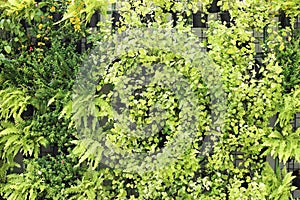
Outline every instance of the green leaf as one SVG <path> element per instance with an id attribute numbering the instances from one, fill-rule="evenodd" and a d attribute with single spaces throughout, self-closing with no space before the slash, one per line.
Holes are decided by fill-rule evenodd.
<path id="1" fill-rule="evenodd" d="M 11 52 L 11 47 L 9 46 L 5 46 L 4 49 L 6 52 L 6 53 L 10 54 Z"/>

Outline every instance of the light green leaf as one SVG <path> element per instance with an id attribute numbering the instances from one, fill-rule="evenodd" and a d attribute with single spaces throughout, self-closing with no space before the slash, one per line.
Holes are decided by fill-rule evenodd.
<path id="1" fill-rule="evenodd" d="M 10 54 L 11 52 L 11 47 L 9 46 L 5 46 L 4 49 L 6 52 L 6 53 Z"/>

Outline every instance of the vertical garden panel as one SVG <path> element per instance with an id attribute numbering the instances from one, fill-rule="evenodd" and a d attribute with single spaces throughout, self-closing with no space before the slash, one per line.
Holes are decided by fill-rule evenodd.
<path id="1" fill-rule="evenodd" d="M 168 8 L 162 12 L 169 13 L 170 30 L 191 31 L 197 36 L 195 44 L 199 41 L 204 45 L 197 47 L 196 52 L 215 61 L 214 69 L 202 67 L 203 76 L 196 68 L 203 64 L 190 65 L 191 55 L 180 54 L 180 48 L 186 48 L 187 44 L 183 43 L 172 52 L 170 47 L 167 51 L 155 48 L 168 41 L 167 36 L 163 42 L 156 38 L 149 42 L 156 41 L 154 47 L 147 52 L 141 48 L 136 51 L 123 51 L 124 55 L 114 55 L 113 61 L 105 66 L 106 77 L 98 76 L 95 94 L 97 102 L 96 106 L 99 116 L 85 116 L 84 120 L 100 119 L 100 126 L 111 141 L 133 152 L 142 146 L 147 151 L 163 150 L 168 143 L 181 127 L 178 119 L 185 117 L 185 113 L 179 113 L 185 108 L 190 108 L 188 104 L 181 104 L 172 95 L 168 96 L 171 92 L 158 84 L 146 91 L 144 86 L 134 91 L 126 108 L 149 106 L 155 99 L 173 112 L 168 116 L 169 124 L 148 140 L 140 140 L 130 136 L 131 132 L 125 134 L 125 123 L 120 126 L 117 118 L 112 117 L 109 93 L 115 89 L 127 72 L 140 65 L 153 66 L 148 64 L 162 62 L 162 66 L 171 66 L 191 82 L 182 91 L 192 88 L 200 102 L 204 104 L 200 106 L 201 119 L 197 123 L 199 137 L 188 152 L 173 163 L 165 166 L 161 169 L 151 169 L 145 173 L 123 171 L 102 161 L 102 157 L 111 155 L 93 138 L 80 138 L 74 124 L 78 116 L 75 111 L 88 112 L 81 108 L 93 101 L 87 98 L 80 99 L 83 106 L 72 107 L 76 102 L 71 96 L 79 88 L 73 87 L 75 81 L 81 87 L 77 72 L 80 68 L 84 73 L 93 57 L 89 54 L 94 44 L 102 42 L 113 34 L 123 32 L 120 22 L 124 20 L 137 30 L 154 24 L 162 32 L 161 24 L 157 24 L 156 7 L 149 9 L 146 1 L 131 1 L 125 8 L 121 1 L 117 7 L 114 3 L 112 8 L 86 9 L 85 5 L 93 5 L 94 1 L 83 1 L 78 4 L 65 4 L 61 1 L 51 0 L 28 6 L 31 10 L 13 12 L 21 19 L 14 19 L 13 23 L 20 23 L 24 41 L 20 41 L 13 29 L 0 27 L 0 44 L 2 48 L 0 54 L 0 87 L 1 97 L 0 112 L 16 112 L 17 108 L 1 109 L 12 98 L 17 106 L 25 104 L 23 112 L 4 116 L 0 113 L 0 156 L 9 164 L 9 151 L 22 143 L 13 159 L 20 164 L 21 168 L 4 169 L 0 174 L 0 192 L 12 200 L 19 199 L 122 199 L 204 199 L 236 199 L 243 198 L 260 199 L 251 195 L 261 195 L 265 198 L 271 193 L 280 191 L 282 186 L 290 195 L 290 185 L 270 184 L 277 164 L 282 170 L 283 166 L 296 177 L 291 183 L 299 188 L 292 194 L 296 197 L 300 197 L 300 164 L 291 155 L 286 163 L 278 162 L 277 156 L 263 155 L 267 148 L 262 146 L 261 142 L 275 136 L 279 138 L 285 127 L 292 125 L 295 132 L 300 126 L 300 113 L 296 113 L 292 121 L 288 118 L 288 125 L 280 125 L 279 116 L 290 111 L 282 109 L 294 103 L 288 97 L 299 84 L 290 84 L 285 89 L 279 80 L 283 77 L 285 82 L 292 82 L 289 76 L 297 73 L 284 74 L 278 71 L 288 69 L 280 59 L 290 59 L 287 46 L 281 46 L 281 42 L 288 39 L 289 34 L 284 35 L 283 30 L 292 26 L 287 11 L 273 16 L 278 22 L 278 28 L 265 23 L 269 16 L 257 13 L 259 23 L 267 26 L 261 30 L 255 30 L 246 24 L 238 28 L 238 18 L 232 10 L 238 13 L 244 10 L 257 11 L 253 2 L 249 2 L 253 8 L 239 2 L 244 8 L 240 9 L 229 1 L 210 0 L 207 6 L 208 12 L 204 12 L 197 6 L 182 1 L 152 1 L 159 6 L 173 5 L 172 9 Z M 211 130 L 210 124 L 215 103 L 212 99 L 214 95 L 227 103 L 224 129 Z M 203 141 L 209 143 L 213 140 L 206 135 L 210 130 L 222 136 L 216 140 L 217 145 L 205 156 L 201 155 Z M 227 95 L 221 96 L 210 91 L 209 85 L 219 81 L 225 81 L 221 87 Z M 140 9 L 138 15 L 132 19 L 125 19 L 128 13 L 135 14 L 129 5 Z M 216 78 L 211 75 L 217 70 L 221 70 L 219 79 L 212 83 L 204 81 Z M 268 161 L 273 169 L 264 174 L 266 169 L 260 163 Z M 250 38 L 254 40 L 255 53 L 250 51 Z M 271 9 L 267 0 L 260 10 Z M 125 117 L 134 117 L 140 120 L 137 111 Z M 275 38 L 269 38 L 267 33 L 278 33 Z M 295 28 L 299 29 L 299 16 L 295 22 Z M 13 15 L 0 14 L 4 18 L 12 18 Z M 102 61 L 111 56 L 101 54 Z M 279 54 L 283 56 L 278 60 L 271 60 Z M 162 77 L 166 82 L 174 77 Z M 66 19 L 62 17 L 64 12 L 69 12 Z M 280 102 L 286 98 L 293 103 Z M 254 69 L 258 76 L 250 76 Z M 279 97 L 271 96 L 281 91 Z M 180 23 L 181 16 L 187 23 Z M 103 21 L 101 29 L 96 25 Z M 1 139 L 10 136 L 6 142 Z M 278 44 L 275 48 L 271 42 Z M 91 14 L 91 19 L 85 18 Z M 164 28 L 169 26 L 164 22 Z M 13 96 L 17 91 L 18 97 Z M 30 13 L 35 15 L 32 19 Z"/>

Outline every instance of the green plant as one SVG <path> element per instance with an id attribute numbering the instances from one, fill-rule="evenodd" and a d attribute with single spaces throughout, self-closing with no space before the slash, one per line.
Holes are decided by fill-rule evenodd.
<path id="1" fill-rule="evenodd" d="M 279 161 L 285 163 L 291 158 L 295 158 L 299 163 L 300 161 L 299 153 L 300 149 L 299 142 L 299 134 L 300 128 L 294 129 L 290 122 L 294 119 L 296 113 L 300 112 L 299 107 L 300 106 L 299 97 L 300 91 L 298 86 L 295 87 L 297 88 L 290 93 L 284 95 L 282 105 L 276 123 L 276 129 L 267 136 L 264 140 L 263 146 L 268 147 L 268 151 L 265 152 L 270 154 L 275 157 L 278 157 Z"/>
<path id="2" fill-rule="evenodd" d="M 296 32 L 294 36 L 295 37 L 290 38 L 290 41 L 285 42 L 283 46 L 282 47 L 284 48 L 280 48 L 276 49 L 276 57 L 279 64 L 283 69 L 283 77 L 284 75 L 283 86 L 286 93 L 290 92 L 295 86 L 299 85 L 300 81 L 300 64 L 299 66 L 300 60 L 300 55 L 299 51 L 300 47 L 300 37 L 298 32 Z"/>
<path id="3" fill-rule="evenodd" d="M 293 0 L 288 1 L 280 0 L 270 1 L 250 0 L 240 1 L 218 0 L 221 11 L 228 11 L 231 18 L 229 27 L 217 20 L 208 19 L 207 41 L 200 43 L 188 24 L 190 15 L 201 9 L 205 14 L 212 0 L 194 0 L 176 1 L 172 0 L 136 1 L 129 0 L 118 2 L 117 8 L 120 14 L 120 25 L 116 33 L 110 26 L 111 20 L 98 23 L 98 32 L 94 33 L 85 26 L 95 11 L 100 11 L 102 16 L 107 17 L 108 6 L 116 1 L 74 1 L 56 0 L 35 2 L 30 0 L 22 1 L 7 0 L 0 3 L 0 66 L 0 165 L 1 195 L 8 199 L 203 199 L 290 199 L 292 175 L 278 168 L 274 171 L 265 162 L 265 156 L 269 154 L 283 162 L 293 158 L 299 161 L 299 129 L 293 129 L 290 122 L 299 110 L 299 40 L 293 26 L 277 31 L 277 23 L 274 19 L 279 12 L 285 12 L 294 24 L 293 18 L 299 14 L 299 1 Z M 17 165 L 14 157 L 19 153 L 25 157 L 25 171 L 17 175 L 11 168 Z M 202 152 L 202 140 L 211 133 L 215 136 L 212 148 L 207 152 Z M 139 129 L 160 120 L 166 123 L 152 126 L 152 136 L 146 137 L 140 134 Z M 40 147 L 57 146 L 58 151 L 47 156 L 41 154 Z M 82 36 L 87 38 L 86 48 L 92 46 L 94 50 L 83 52 L 79 48 Z M 183 102 L 193 95 L 179 96 L 187 91 L 194 95 L 196 108 Z M 269 118 L 278 113 L 276 127 L 269 127 Z M 174 145 L 190 144 L 189 148 L 182 148 L 178 154 Z M 147 157 L 129 157 L 133 154 L 158 156 L 157 160 Z M 152 105 L 163 108 L 163 112 L 151 113 Z M 195 129 L 199 130 L 191 137 L 179 137 Z M 255 51 L 259 41 L 263 51 L 258 55 Z M 176 158 L 170 160 L 163 152 L 167 150 Z M 172 41 L 174 32 L 185 37 Z M 178 86 L 175 81 L 182 77 L 187 81 Z M 199 47 L 210 50 L 205 54 L 199 53 Z M 194 113 L 194 123 L 189 121 L 187 117 Z M 139 80 L 146 71 L 149 77 L 144 80 Z M 262 40 L 255 38 L 257 34 L 265 35 Z M 116 52 L 110 48 L 121 45 Z M 135 124 L 137 129 L 131 128 L 128 124 Z M 96 54 L 99 46 L 102 54 Z M 144 20 L 151 16 L 151 22 Z M 106 42 L 114 45 L 105 46 Z M 145 84 L 151 79 L 152 84 Z M 161 70 L 165 73 L 154 73 Z M 120 42 L 127 38 L 128 42 Z"/>
<path id="4" fill-rule="evenodd" d="M 34 177 L 28 171 L 19 176 L 12 167 L 23 167 L 22 160 L 16 160 L 16 154 L 29 159 L 31 163 L 28 170 L 30 171 L 38 160 L 47 158 L 38 158 L 41 154 L 41 150 L 49 146 L 59 145 L 59 152 L 67 155 L 72 145 L 70 141 L 74 139 L 74 129 L 68 127 L 70 121 L 63 119 L 58 120 L 60 108 L 70 99 L 70 92 L 77 69 L 80 64 L 80 54 L 75 50 L 81 34 L 74 32 L 71 24 L 54 25 L 54 11 L 63 12 L 66 6 L 64 2 L 56 1 L 51 1 L 37 3 L 30 1 L 30 3 L 14 1 L 10 1 L 5 4 L 1 4 L 0 10 L 5 9 L 5 12 L 1 13 L 0 20 L 1 39 L 0 46 L 0 61 L 1 65 L 0 74 L 0 113 L 0 152 L 1 160 L 0 164 L 1 190 L 2 195 L 10 199 L 33 199 L 38 198 L 40 192 L 45 190 L 42 182 L 38 177 Z M 48 191 L 50 196 L 55 196 L 55 190 L 53 192 L 49 186 Z M 49 102 L 54 95 L 56 102 Z M 66 176 L 72 172 L 65 170 Z M 67 166 L 71 168 L 68 161 Z"/>
<path id="5" fill-rule="evenodd" d="M 238 178 L 234 181 L 228 186 L 229 194 L 229 199 L 259 199 L 272 200 L 270 199 L 285 200 L 292 199 L 291 191 L 297 189 L 291 185 L 291 181 L 295 178 L 293 177 L 291 172 L 287 173 L 285 166 L 282 170 L 278 167 L 274 170 L 269 164 L 265 162 L 263 171 L 259 174 L 257 173 L 252 176 L 247 176 L 247 187 L 243 187 L 244 184 Z"/>
<path id="6" fill-rule="evenodd" d="M 22 16 L 22 18 L 27 18 L 32 20 L 34 18 L 35 12 L 35 1 L 33 0 L 27 0 L 23 1 L 15 0 L 9 0 L 6 2 L 2 2 L 0 5 L 0 9 L 2 9 L 4 10 L 4 14 L 13 18 L 16 19 L 20 20 L 21 18 L 17 18 L 21 16 Z"/>
<path id="7" fill-rule="evenodd" d="M 61 21 L 57 22 L 58 23 L 59 23 L 65 20 L 70 20 L 70 21 L 74 26 L 75 31 L 80 31 L 82 22 L 81 21 L 81 20 L 85 21 L 85 26 L 91 18 L 95 11 L 99 11 L 104 15 L 108 14 L 107 13 L 108 6 L 116 2 L 115 1 L 115 0 L 104 1 L 96 0 L 97 1 L 90 0 L 84 1 L 80 0 L 76 0 L 74 1 L 70 1 L 66 11 Z"/>
<path id="8" fill-rule="evenodd" d="M 31 97 L 28 94 L 28 90 L 27 92 L 25 88 L 20 89 L 12 87 L 8 88 L 7 88 L 0 91 L 0 99 L 1 105 L 0 109 L 1 113 L 0 118 L 2 120 L 7 121 L 12 118 L 15 122 L 18 122 L 23 121 L 21 114 L 25 111 L 26 107 L 30 102 Z"/>
<path id="9" fill-rule="evenodd" d="M 37 158 L 29 160 L 24 161 L 26 168 L 24 172 L 21 176 L 16 174 L 11 174 L 7 176 L 7 179 L 3 187 L 0 191 L 2 193 L 5 191 L 4 197 L 8 199 L 17 199 L 15 198 L 24 199 L 65 199 L 69 197 L 65 192 L 65 190 L 73 185 L 77 179 L 80 179 L 81 174 L 84 168 L 78 168 L 74 167 L 74 162 L 76 162 L 76 159 L 68 157 L 64 155 L 58 155 L 54 157 L 52 156 L 45 156 L 41 158 Z"/>
<path id="10" fill-rule="evenodd" d="M 117 182 L 116 177 L 110 170 L 106 168 L 107 169 L 102 169 L 98 171 L 91 170 L 87 170 L 84 174 L 82 179 L 78 180 L 77 184 L 72 186 L 72 187 L 66 189 L 66 194 L 70 194 L 70 199 L 76 199 L 80 200 L 87 199 L 111 199 L 116 197 L 116 194 L 112 191 L 112 187 L 111 184 L 115 182 Z"/>
<path id="11" fill-rule="evenodd" d="M 0 109 L 1 114 L 0 119 L 0 152 L 1 158 L 4 162 L 1 165 L 1 177 L 6 174 L 7 170 L 16 165 L 14 159 L 16 155 L 20 152 L 27 156 L 32 156 L 37 157 L 41 146 L 46 146 L 48 141 L 41 135 L 31 130 L 31 128 L 34 122 L 29 120 L 25 120 L 23 114 L 28 108 L 32 100 L 25 89 L 21 90 L 14 87 L 11 87 L 6 89 L 0 90 L 0 100 L 1 104 Z"/>
<path id="12" fill-rule="evenodd" d="M 291 185 L 291 181 L 292 181 L 294 177 L 293 177 L 291 172 L 287 173 L 285 166 L 283 169 L 284 170 L 280 170 L 279 166 L 275 169 L 275 173 L 274 171 L 269 164 L 265 164 L 267 165 L 262 173 L 262 181 L 267 187 L 267 199 L 290 199 L 292 198 L 291 191 L 292 191 L 296 189 L 295 187 Z"/>
<path id="13" fill-rule="evenodd" d="M 101 50 L 90 56 L 87 62 L 81 70 L 74 89 L 74 96 L 72 107 L 73 114 L 72 119 L 78 129 L 80 136 L 73 151 L 75 155 L 79 157 L 79 164 L 86 164 L 96 171 L 102 161 L 104 165 L 112 167 L 115 174 L 123 167 L 127 170 L 134 170 L 135 173 L 124 173 L 125 181 L 129 181 L 125 188 L 118 180 L 112 182 L 112 191 L 116 191 L 115 196 L 119 198 L 161 198 L 176 196 L 190 198 L 199 196 L 203 188 L 198 188 L 195 192 L 191 187 L 191 194 L 186 194 L 181 187 L 188 187 L 188 182 L 194 179 L 196 173 L 201 173 L 199 167 L 195 166 L 204 158 L 197 156 L 198 142 L 200 143 L 204 134 L 210 131 L 210 115 L 205 108 L 209 106 L 208 85 L 212 84 L 209 78 L 214 79 L 214 73 L 210 74 L 209 60 L 205 59 L 202 54 L 195 53 L 193 49 L 188 49 L 190 46 L 173 43 L 173 39 L 168 37 L 167 33 L 172 34 L 171 29 L 165 29 L 166 33 L 155 31 L 160 37 L 144 32 L 146 39 L 142 41 L 136 36 L 142 33 L 138 31 L 129 34 L 129 39 L 141 47 L 134 49 L 126 43 L 122 43 L 120 53 L 116 55 L 112 53 L 102 54 Z M 131 159 L 130 152 L 136 151 L 144 155 L 151 155 L 164 149 L 173 150 L 181 160 L 177 162 L 163 155 L 152 162 L 137 164 L 144 159 Z M 156 121 L 157 126 L 153 125 L 151 129 L 147 130 L 152 136 L 143 138 L 136 130 L 130 128 L 127 124 L 134 123 L 138 127 L 146 126 Z M 106 63 L 97 64 L 98 55 L 107 56 L 108 60 L 116 56 L 121 60 L 113 63 L 108 71 L 103 71 L 103 67 Z M 142 71 L 152 78 L 153 82 L 142 85 L 133 83 Z M 125 112 L 125 118 L 116 113 L 114 106 L 118 104 L 119 97 L 122 103 L 128 106 L 130 110 Z M 163 169 L 155 169 L 154 172 L 143 173 L 143 168 L 158 166 L 160 161 Z M 160 106 L 165 109 L 161 114 L 151 113 L 152 106 Z M 190 142 L 184 130 L 188 131 L 190 125 L 192 130 L 197 130 L 191 137 L 195 140 Z M 106 198 L 105 193 L 94 194 L 83 193 L 76 198 L 83 198 L 87 195 L 99 195 L 99 198 Z M 178 147 L 183 143 L 188 143 L 188 149 L 175 149 L 174 145 Z M 104 120 L 108 120 L 97 130 L 97 120 Z M 183 97 L 194 99 L 190 104 L 184 102 Z M 103 92 L 103 87 L 109 85 L 113 87 L 107 92 Z M 155 67 L 162 65 L 157 70 L 162 70 L 161 75 L 155 71 Z M 189 90 L 182 91 L 186 87 L 191 88 L 191 93 L 186 94 Z M 163 44 L 157 46 L 157 41 L 163 39 Z M 193 40 L 193 36 L 187 39 L 190 45 Z M 92 85 L 99 75 L 99 83 Z M 136 172 L 138 164 L 141 168 L 140 173 Z M 181 38 L 185 38 L 185 34 L 180 35 L 175 39 Z M 94 180 L 91 187 L 98 187 Z M 99 44 L 99 48 L 106 49 L 104 45 Z M 169 181 L 173 175 L 176 182 Z M 117 40 L 108 40 L 108 45 Z M 189 57 L 195 57 L 195 61 L 190 61 Z M 96 91 L 96 95 L 92 93 L 94 88 Z M 141 184 L 137 183 L 141 176 Z M 163 124 L 160 129 L 158 122 Z M 70 110 L 68 104 L 66 110 Z M 128 164 L 133 168 L 127 168 Z M 101 174 L 104 178 L 107 174 Z M 196 121 L 190 123 L 191 119 Z M 172 49 L 177 49 L 173 53 Z M 175 80 L 180 80 L 179 84 Z M 189 118 L 191 114 L 194 118 Z M 164 186 L 159 185 L 163 182 Z"/>
<path id="14" fill-rule="evenodd" d="M 44 180 L 39 179 L 37 175 L 35 174 L 30 174 L 26 173 L 25 175 L 24 173 L 20 175 L 18 174 L 12 174 L 8 176 L 8 180 L 7 181 L 11 184 L 0 184 L 2 185 L 0 190 L 2 195 L 7 199 L 9 200 L 20 199 L 37 199 L 39 194 L 45 190 L 45 185 L 43 181 Z M 30 169 L 33 166 L 29 166 Z"/>
<path id="15" fill-rule="evenodd" d="M 14 158 L 19 152 L 26 156 L 30 157 L 31 156 L 37 158 L 40 151 L 40 147 L 47 146 L 48 142 L 41 134 L 34 132 L 30 130 L 31 124 L 25 123 L 27 122 L 21 123 L 20 122 L 15 124 L 10 122 L 1 122 L 0 131 L 0 145 L 1 149 L 0 154 L 3 161 L 0 166 L 0 174 L 2 179 L 9 169 L 15 166 L 20 167 L 15 161 Z"/>

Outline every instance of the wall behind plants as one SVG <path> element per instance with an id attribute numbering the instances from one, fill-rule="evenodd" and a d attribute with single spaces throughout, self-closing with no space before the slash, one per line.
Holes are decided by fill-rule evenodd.
<path id="1" fill-rule="evenodd" d="M 0 193 L 4 199 L 209 199 L 290 199 L 293 175 L 278 167 L 274 170 L 265 161 L 268 154 L 284 163 L 293 158 L 300 163 L 299 130 L 290 124 L 296 113 L 300 111 L 299 33 L 294 25 L 300 9 L 299 1 L 260 1 L 256 0 L 236 1 L 171 1 L 123 1 L 117 3 L 113 1 L 39 1 L 28 0 L 24 1 L 0 1 L 0 38 L 0 157 Z M 184 75 L 197 99 L 197 133 L 194 137 L 190 148 L 170 164 L 151 171 L 124 171 L 116 165 L 110 166 L 101 159 L 110 156 L 112 162 L 116 161 L 97 139 L 78 135 L 78 115 L 84 125 L 91 98 L 73 98 L 77 91 L 75 79 L 84 72 L 86 60 L 93 61 L 94 55 L 90 49 L 113 38 L 113 34 L 125 32 L 131 28 L 155 28 L 186 33 L 198 46 L 191 24 L 196 18 L 197 10 L 207 14 L 209 20 L 199 21 L 205 24 L 207 39 L 199 46 L 199 50 L 205 48 L 220 72 L 221 87 L 224 92 L 226 107 L 219 108 L 211 103 L 212 99 L 220 99 L 220 93 L 209 93 L 208 77 L 203 76 L 203 68 L 189 64 L 189 55 L 182 53 L 183 43 L 177 53 L 160 47 L 139 49 L 110 55 L 119 58 L 108 64 L 112 70 L 97 75 L 97 89 L 92 97 L 99 111 L 93 119 L 89 118 L 91 124 L 97 120 L 101 120 L 106 140 L 126 151 L 158 152 L 169 147 L 180 130 L 186 108 L 181 107 L 176 94 L 160 83 L 142 88 L 135 88 L 134 96 L 124 100 L 131 110 L 127 118 L 141 126 L 149 120 L 159 120 L 154 117 L 145 117 L 150 108 L 151 102 L 158 103 L 167 108 L 167 124 L 151 137 L 144 139 L 134 137 L 114 118 L 112 102 L 113 93 L 118 86 L 120 78 L 128 76 L 139 65 L 161 64 Z M 223 112 L 227 113 L 223 116 L 220 130 L 213 132 L 217 139 L 211 152 L 204 156 L 199 153 L 203 141 L 214 130 L 209 126 L 214 116 Z M 209 19 L 219 11 L 229 19 Z M 269 118 L 277 116 L 275 127 L 270 127 Z M 254 37 L 253 32 L 265 35 L 260 42 Z M 258 54 L 255 47 L 259 42 L 263 50 Z M 172 85 L 172 79 L 168 78 L 164 84 Z M 158 37 L 153 39 L 153 43 L 162 41 Z M 16 157 L 21 157 L 23 162 L 17 163 Z M 117 11 L 110 12 L 110 7 L 116 7 Z M 158 31 L 157 36 L 166 36 Z M 104 92 L 104 87 L 112 88 Z"/>

